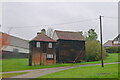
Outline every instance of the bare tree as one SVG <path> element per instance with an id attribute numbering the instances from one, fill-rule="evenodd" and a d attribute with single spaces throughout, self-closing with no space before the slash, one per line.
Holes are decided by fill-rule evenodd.
<path id="1" fill-rule="evenodd" d="M 53 30 L 50 26 L 47 30 L 47 34 L 51 39 L 53 35 Z"/>

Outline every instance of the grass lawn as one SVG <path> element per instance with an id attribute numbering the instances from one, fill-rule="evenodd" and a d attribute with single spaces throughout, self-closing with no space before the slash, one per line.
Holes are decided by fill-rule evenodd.
<path id="1" fill-rule="evenodd" d="M 119 61 L 120 62 L 120 59 L 118 59 L 118 56 L 120 58 L 120 54 L 119 53 L 111 53 L 111 54 L 108 54 L 108 56 L 104 59 L 104 63 L 117 62 Z M 82 64 L 98 64 L 98 63 L 101 63 L 101 61 L 83 62 Z M 118 55 L 119 55 L 119 56 Z"/>
<path id="2" fill-rule="evenodd" d="M 28 59 L 5 59 L 1 60 L 0 59 L 0 63 L 2 61 L 2 71 L 4 72 L 13 71 L 26 70 L 35 69 L 50 68 L 57 67 L 70 66 L 74 65 L 87 64 L 94 64 L 101 63 L 101 61 L 87 62 L 83 62 L 74 64 L 70 63 L 66 64 L 62 64 L 48 65 L 42 65 L 32 66 L 28 66 Z M 118 62 L 118 53 L 112 53 L 114 54 L 109 54 L 108 58 L 107 56 L 104 62 L 106 63 L 111 62 Z"/>
<path id="3" fill-rule="evenodd" d="M 60 64 L 46 65 L 42 65 L 32 66 L 28 66 L 28 59 L 4 59 L 2 65 L 2 72 L 14 71 L 27 70 L 36 69 L 49 68 L 59 67 L 66 66 L 71 66 L 74 64 Z"/>
<path id="4" fill-rule="evenodd" d="M 8 78 L 19 75 L 26 74 L 28 72 L 22 72 L 18 73 L 8 73 L 2 74 L 2 78 Z"/>
<path id="5" fill-rule="evenodd" d="M 57 72 L 46 75 L 39 77 L 40 78 L 118 78 L 118 64 L 106 64 L 104 68 L 103 68 L 99 65 L 95 66 L 91 66 L 81 67 L 70 69 Z M 35 80 L 34 78 L 33 80 Z"/>

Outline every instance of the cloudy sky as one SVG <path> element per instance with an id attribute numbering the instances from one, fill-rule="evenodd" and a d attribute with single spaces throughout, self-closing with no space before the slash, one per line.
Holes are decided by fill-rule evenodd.
<path id="1" fill-rule="evenodd" d="M 3 2 L 5 3 L 0 3 L 0 6 L 2 6 L 2 8 L 0 8 L 1 11 L 2 9 L 2 19 L 0 19 L 0 23 L 2 20 L 2 31 L 8 33 L 9 29 L 11 35 L 17 36 L 22 38 L 30 40 L 31 39 L 36 35 L 37 31 L 39 31 L 43 28 L 48 29 L 46 28 L 51 27 L 55 30 L 75 31 L 80 31 L 87 32 L 89 29 L 94 28 L 99 36 L 99 17 L 100 15 L 105 16 L 101 19 L 103 19 L 103 36 L 104 42 L 110 39 L 110 40 L 116 37 L 118 33 L 118 24 L 117 20 L 118 14 L 118 3 L 116 2 Z M 11 30 L 10 29 L 10 27 L 14 27 Z"/>

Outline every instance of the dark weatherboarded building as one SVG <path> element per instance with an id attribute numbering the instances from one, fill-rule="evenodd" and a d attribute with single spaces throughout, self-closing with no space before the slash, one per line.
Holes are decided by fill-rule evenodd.
<path id="1" fill-rule="evenodd" d="M 85 40 L 83 36 L 78 32 L 74 32 L 62 31 L 58 31 L 56 29 L 53 35 L 53 39 L 57 41 L 56 46 L 56 54 L 57 62 L 67 63 L 76 62 L 80 62 L 81 59 L 82 61 L 85 57 Z"/>
<path id="2" fill-rule="evenodd" d="M 29 59 L 29 63 L 30 67 L 32 65 L 40 65 L 45 64 L 43 65 L 48 64 L 56 64 L 56 60 L 55 45 L 55 40 L 52 39 L 46 35 L 42 33 L 41 33 L 37 34 L 37 35 L 34 39 L 29 42 L 30 46 L 30 52 Z"/>

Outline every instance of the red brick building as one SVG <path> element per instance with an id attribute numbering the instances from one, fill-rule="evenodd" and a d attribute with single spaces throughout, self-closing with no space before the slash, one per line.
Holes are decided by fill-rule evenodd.
<path id="1" fill-rule="evenodd" d="M 41 65 L 44 64 L 42 65 L 51 64 L 56 64 L 56 59 L 55 46 L 55 42 L 57 42 L 46 35 L 42 33 L 38 33 L 40 34 L 37 34 L 37 36 L 29 42 L 30 46 L 30 51 L 29 60 L 29 64 L 30 66 L 35 65 Z"/>

